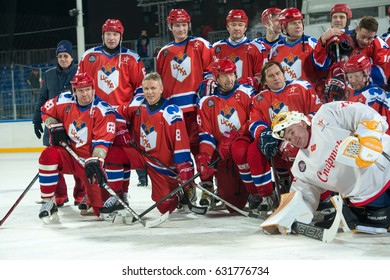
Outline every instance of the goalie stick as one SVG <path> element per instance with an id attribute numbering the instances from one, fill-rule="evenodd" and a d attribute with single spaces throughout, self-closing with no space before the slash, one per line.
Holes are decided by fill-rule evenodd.
<path id="1" fill-rule="evenodd" d="M 293 231 L 301 235 L 318 240 L 324 242 L 331 242 L 335 237 L 338 231 L 340 224 L 342 220 L 342 208 L 343 202 L 342 198 L 338 195 L 331 197 L 331 200 L 335 207 L 336 211 L 336 215 L 334 219 L 333 223 L 329 229 L 324 228 L 303 223 L 297 221 L 293 223 L 292 228 Z"/>
<path id="2" fill-rule="evenodd" d="M 133 217 L 133 221 L 134 223 L 134 219 L 140 222 L 145 228 L 154 227 L 164 222 L 168 219 L 169 215 L 169 213 L 168 212 L 161 216 L 157 219 L 149 221 L 142 220 L 140 216 L 116 194 L 114 190 L 113 190 L 105 183 L 104 182 L 103 186 L 109 193 L 111 195 L 130 213 Z M 79 157 L 72 149 L 67 143 L 61 141 L 60 143 L 68 152 L 80 165 L 84 167 L 85 163 L 84 160 Z"/>
<path id="3" fill-rule="evenodd" d="M 147 209 L 140 214 L 139 217 L 141 218 L 145 215 L 151 211 L 159 205 L 165 201 L 173 195 L 174 195 L 186 186 L 193 182 L 194 180 L 200 176 L 200 172 L 197 172 L 195 175 L 182 184 L 179 184 L 179 186 L 173 190 Z M 220 157 L 219 157 L 210 163 L 208 167 L 214 166 L 220 159 Z M 133 222 L 135 222 L 135 220 L 133 217 Z"/>
<path id="4" fill-rule="evenodd" d="M 180 175 L 170 167 L 155 157 L 151 155 L 137 146 L 138 145 L 134 142 L 130 141 L 128 143 L 129 146 L 134 148 L 136 150 L 142 155 L 143 155 L 152 161 L 165 168 L 174 175 L 175 175 L 177 179 Z M 186 197 L 186 202 L 190 211 L 194 212 L 194 213 L 203 215 L 207 213 L 208 208 L 206 207 L 198 206 L 194 205 L 188 197 Z M 185 192 L 184 192 L 183 196 L 187 196 Z"/>
<path id="5" fill-rule="evenodd" d="M 7 219 L 13 211 L 23 198 L 26 194 L 31 188 L 34 184 L 38 178 L 39 177 L 39 173 L 38 172 L 32 180 L 27 187 L 19 197 L 9 210 L 0 222 L 0 228 L 2 225 Z"/>

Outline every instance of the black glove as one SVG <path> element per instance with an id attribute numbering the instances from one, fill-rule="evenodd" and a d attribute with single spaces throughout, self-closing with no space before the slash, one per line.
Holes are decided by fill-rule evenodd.
<path id="1" fill-rule="evenodd" d="M 268 160 L 270 159 L 277 154 L 279 141 L 272 136 L 272 131 L 270 128 L 266 128 L 261 132 L 259 141 L 258 142 L 258 148 L 261 152 L 262 154 L 266 156 Z"/>
<path id="2" fill-rule="evenodd" d="M 346 89 L 344 78 L 341 76 L 334 76 L 326 80 L 325 89 L 325 95 L 328 100 L 329 101 L 327 102 L 344 100 L 345 87 Z"/>
<path id="3" fill-rule="evenodd" d="M 85 160 L 85 169 L 86 175 L 88 179 L 91 184 L 98 183 L 99 187 L 104 187 L 104 184 L 107 183 L 107 178 L 106 173 L 103 167 L 104 163 L 104 159 L 97 157 L 91 157 Z"/>
<path id="4" fill-rule="evenodd" d="M 65 128 L 64 128 L 62 123 L 57 123 L 49 125 L 50 145 L 55 146 L 61 146 L 60 143 L 62 141 L 68 143 L 70 139 L 66 133 Z"/>
<path id="5" fill-rule="evenodd" d="M 41 139 L 41 135 L 43 134 L 43 130 L 41 122 L 35 122 L 33 123 L 34 125 L 34 131 L 38 139 Z"/>

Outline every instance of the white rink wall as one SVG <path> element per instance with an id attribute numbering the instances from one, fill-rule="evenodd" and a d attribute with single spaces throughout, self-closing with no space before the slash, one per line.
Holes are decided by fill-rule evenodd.
<path id="1" fill-rule="evenodd" d="M 19 121 L 6 121 L 0 122 L 0 129 L 1 133 L 0 142 L 0 152 L 34 152 L 39 151 L 43 148 L 42 139 L 38 139 L 35 135 L 33 125 L 31 120 L 23 120 Z"/>

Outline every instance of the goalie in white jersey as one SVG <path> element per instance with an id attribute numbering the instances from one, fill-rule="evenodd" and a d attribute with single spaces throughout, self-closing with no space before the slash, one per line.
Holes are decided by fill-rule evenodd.
<path id="1" fill-rule="evenodd" d="M 284 112 L 277 114 L 272 123 L 273 137 L 289 141 L 293 145 L 300 148 L 291 170 L 294 176 L 293 182 L 289 193 L 282 195 L 282 200 L 278 209 L 260 226 L 267 232 L 271 232 L 276 226 L 281 233 L 290 233 L 293 222 L 298 221 L 306 223 L 312 222 L 313 214 L 319 203 L 320 194 L 326 191 L 336 192 L 345 197 L 349 207 L 342 208 L 345 216 L 345 209 L 353 219 L 347 226 L 354 228 L 358 224 L 385 230 L 390 226 L 390 157 L 390 137 L 384 132 L 388 129 L 388 125 L 383 117 L 370 107 L 360 103 L 341 101 L 324 104 L 311 121 L 301 113 L 295 112 Z"/>

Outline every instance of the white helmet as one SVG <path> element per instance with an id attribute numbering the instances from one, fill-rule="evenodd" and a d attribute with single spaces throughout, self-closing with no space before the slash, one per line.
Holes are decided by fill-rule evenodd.
<path id="1" fill-rule="evenodd" d="M 291 125 L 300 123 L 302 121 L 306 122 L 310 127 L 310 122 L 308 118 L 302 113 L 295 111 L 287 111 L 285 112 L 281 112 L 279 113 L 273 118 L 271 126 L 272 132 L 272 136 L 277 139 L 283 140 L 284 138 L 285 129 Z"/>

